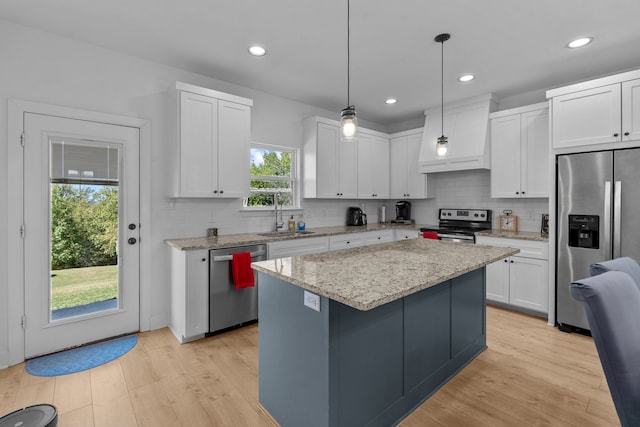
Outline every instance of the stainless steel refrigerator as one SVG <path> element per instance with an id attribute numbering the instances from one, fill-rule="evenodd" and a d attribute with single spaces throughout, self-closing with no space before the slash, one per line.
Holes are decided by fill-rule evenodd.
<path id="1" fill-rule="evenodd" d="M 556 304 L 556 320 L 562 330 L 589 329 L 582 304 L 570 295 L 570 285 L 574 280 L 589 277 L 589 264 L 624 256 L 640 260 L 640 149 L 616 150 L 563 155 L 557 156 L 557 215 Z"/>

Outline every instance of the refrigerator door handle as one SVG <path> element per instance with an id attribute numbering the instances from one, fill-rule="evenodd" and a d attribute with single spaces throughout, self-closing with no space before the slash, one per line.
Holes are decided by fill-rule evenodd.
<path id="1" fill-rule="evenodd" d="M 612 231 L 611 222 L 611 181 L 605 181 L 604 196 L 604 216 L 603 220 L 604 232 L 603 238 L 604 253 L 605 259 L 611 259 L 611 229 Z"/>
<path id="2" fill-rule="evenodd" d="M 621 190 L 622 182 L 616 180 L 614 190 L 614 212 L 613 235 L 613 258 L 617 258 L 621 256 Z"/>

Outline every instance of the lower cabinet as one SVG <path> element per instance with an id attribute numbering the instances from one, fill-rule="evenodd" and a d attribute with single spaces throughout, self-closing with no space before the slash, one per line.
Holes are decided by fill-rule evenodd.
<path id="1" fill-rule="evenodd" d="M 395 240 L 394 230 L 388 229 L 390 230 L 383 230 L 335 235 L 329 237 L 329 250 L 332 251 L 358 247 L 367 246 L 380 243 L 387 243 Z"/>
<path id="2" fill-rule="evenodd" d="M 271 242 L 267 242 L 268 254 L 268 259 L 275 259 L 284 257 L 299 256 L 316 253 L 327 252 L 329 251 L 329 237 L 313 237 L 311 238 L 307 238 L 286 240 Z"/>
<path id="3" fill-rule="evenodd" d="M 209 324 L 209 250 L 197 250 L 185 251 L 171 247 L 171 313 L 170 328 L 180 343 L 182 343 L 203 337 L 208 332 Z"/>
<path id="4" fill-rule="evenodd" d="M 497 246 L 518 248 L 521 252 L 517 255 L 496 262 L 487 266 L 486 272 L 487 302 L 494 302 L 543 314 L 548 314 L 549 288 L 548 283 L 548 242 L 543 242 L 477 236 L 477 243 Z"/>
<path id="5" fill-rule="evenodd" d="M 412 239 L 420 237 L 419 235 L 419 231 L 417 230 L 395 229 L 394 232 L 394 238 L 396 241 L 401 240 Z"/>

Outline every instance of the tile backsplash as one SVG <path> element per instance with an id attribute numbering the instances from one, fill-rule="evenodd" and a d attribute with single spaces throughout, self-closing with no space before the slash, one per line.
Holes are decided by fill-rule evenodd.
<path id="1" fill-rule="evenodd" d="M 425 200 L 409 200 L 412 204 L 412 216 L 419 224 L 437 224 L 438 208 L 474 208 L 491 209 L 493 213 L 493 227 L 498 228 L 498 217 L 504 209 L 511 209 L 519 218 L 519 229 L 523 231 L 540 231 L 542 214 L 548 212 L 548 198 L 528 199 L 494 199 L 490 197 L 490 170 L 470 170 L 429 174 L 429 198 Z M 207 228 L 217 227 L 220 234 L 242 233 L 271 230 L 274 224 L 273 211 L 250 211 L 242 210 L 242 200 L 236 199 L 204 200 L 178 199 L 172 202 L 166 201 L 164 208 L 165 220 L 171 223 L 172 237 L 189 237 L 205 235 Z M 395 217 L 395 200 L 376 201 L 372 200 L 344 200 L 302 199 L 301 209 L 283 212 L 285 222 L 293 214 L 295 218 L 302 213 L 308 228 L 341 225 L 345 225 L 347 208 L 351 206 L 361 207 L 368 216 L 369 223 L 378 222 L 379 208 L 385 204 L 387 221 Z"/>

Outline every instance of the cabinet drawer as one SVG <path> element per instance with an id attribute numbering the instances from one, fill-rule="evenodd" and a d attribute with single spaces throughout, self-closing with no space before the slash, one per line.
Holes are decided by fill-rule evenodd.
<path id="1" fill-rule="evenodd" d="M 309 254 L 325 252 L 329 251 L 329 237 L 313 237 L 311 238 L 295 239 L 282 241 L 270 242 L 267 244 L 268 250 L 268 258 L 272 259 L 293 256 L 300 256 Z"/>
<path id="2" fill-rule="evenodd" d="M 364 246 L 365 244 L 364 233 L 348 233 L 350 234 L 345 234 L 333 236 L 329 236 L 329 247 L 331 251 L 357 247 Z"/>
<path id="3" fill-rule="evenodd" d="M 519 254 L 513 255 L 516 257 L 524 257 L 548 260 L 548 242 L 533 241 L 516 239 L 503 238 L 479 236 L 476 239 L 476 243 L 493 246 L 506 247 L 512 247 L 520 250 Z"/>

